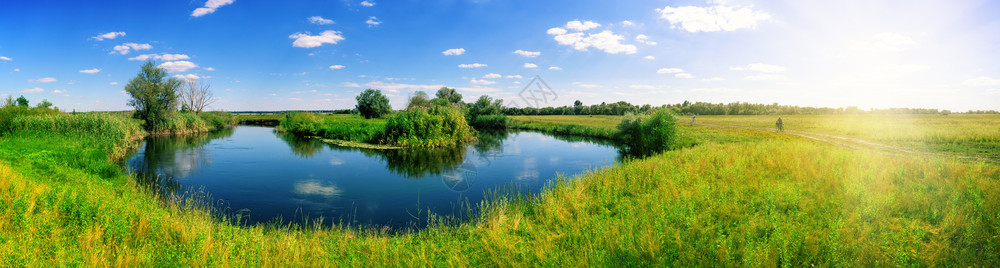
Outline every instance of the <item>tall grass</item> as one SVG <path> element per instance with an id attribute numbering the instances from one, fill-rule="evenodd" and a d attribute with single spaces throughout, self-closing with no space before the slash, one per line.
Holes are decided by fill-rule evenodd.
<path id="1" fill-rule="evenodd" d="M 380 142 L 385 131 L 385 119 L 365 119 L 356 115 L 338 115 L 318 116 L 311 113 L 297 112 L 292 112 L 285 114 L 280 123 L 279 130 L 285 131 L 302 136 L 318 136 L 323 138 L 375 144 Z"/>
<path id="2" fill-rule="evenodd" d="M 219 111 L 213 111 L 211 112 L 202 112 L 196 114 L 212 129 L 221 129 L 234 126 L 237 122 L 237 118 L 230 113 Z"/>
<path id="3" fill-rule="evenodd" d="M 8 127 L 10 133 L 26 136 L 35 136 L 56 133 L 62 135 L 80 136 L 97 142 L 92 145 L 108 152 L 108 157 L 112 159 L 122 159 L 130 148 L 129 144 L 141 138 L 145 133 L 137 122 L 123 117 L 91 113 L 82 113 L 77 115 L 59 114 L 24 116 L 13 119 Z"/>

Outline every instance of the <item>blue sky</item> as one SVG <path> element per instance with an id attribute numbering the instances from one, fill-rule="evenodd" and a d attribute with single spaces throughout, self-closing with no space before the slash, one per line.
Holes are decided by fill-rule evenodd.
<path id="1" fill-rule="evenodd" d="M 381 89 L 398 109 L 415 90 L 433 91 L 443 86 L 457 88 L 469 102 L 483 94 L 505 99 L 507 105 L 524 106 L 518 94 L 534 76 L 542 77 L 558 96 L 547 105 L 571 105 L 575 99 L 587 104 L 621 101 L 658 105 L 685 101 L 777 103 L 800 106 L 881 108 L 898 107 L 953 109 L 1000 109 L 1000 8 L 998 1 L 488 1 L 443 0 L 439 1 L 253 1 L 249 0 L 141 1 L 10 1 L 0 2 L 0 97 L 23 95 L 34 103 L 45 98 L 64 110 L 128 110 L 124 86 L 137 72 L 144 59 L 155 59 L 174 76 L 207 82 L 219 99 L 209 110 L 352 109 L 355 96 L 367 87 Z"/>

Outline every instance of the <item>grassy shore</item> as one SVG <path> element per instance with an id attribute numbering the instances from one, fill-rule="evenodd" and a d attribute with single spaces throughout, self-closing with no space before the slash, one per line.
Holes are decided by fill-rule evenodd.
<path id="1" fill-rule="evenodd" d="M 418 232 L 391 235 L 375 230 L 324 229 L 270 225 L 237 227 L 218 219 L 197 202 L 164 201 L 137 185 L 133 176 L 121 173 L 108 159 L 111 151 L 129 146 L 128 139 L 86 131 L 71 133 L 16 129 L 0 137 L 0 266 L 447 266 L 626 266 L 630 265 L 701 266 L 904 266 L 921 265 L 988 266 L 1000 262 L 1000 168 L 994 164 L 931 157 L 889 155 L 863 150 L 853 150 L 788 135 L 759 130 L 682 126 L 680 135 L 696 135 L 697 145 L 591 172 L 574 179 L 561 178 L 536 197 L 495 195 L 494 200 L 480 204 L 486 213 L 459 226 L 434 226 Z M 107 122 L 129 130 L 134 121 Z"/>

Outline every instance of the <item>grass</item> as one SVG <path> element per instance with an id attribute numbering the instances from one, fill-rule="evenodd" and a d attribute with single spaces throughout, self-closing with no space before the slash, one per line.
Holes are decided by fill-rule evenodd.
<path id="1" fill-rule="evenodd" d="M 0 266 L 372 266 L 696 266 L 990 266 L 1000 262 L 1000 167 L 994 164 L 923 156 L 888 155 L 864 150 L 852 150 L 784 134 L 748 129 L 681 126 L 680 133 L 698 145 L 616 165 L 573 178 L 562 178 L 535 197 L 497 195 L 478 206 L 486 213 L 458 226 L 434 226 L 418 232 L 391 235 L 381 231 L 270 225 L 237 227 L 217 218 L 197 202 L 163 201 L 136 184 L 130 174 L 103 172 L 109 164 L 105 150 L 92 147 L 94 143 L 122 144 L 126 142 L 92 134 L 14 131 L 0 139 Z"/>

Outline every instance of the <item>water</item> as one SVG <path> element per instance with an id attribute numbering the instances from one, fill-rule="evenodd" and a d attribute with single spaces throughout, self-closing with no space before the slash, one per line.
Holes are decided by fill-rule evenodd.
<path id="1" fill-rule="evenodd" d="M 596 168 L 613 164 L 619 155 L 618 150 L 609 144 L 578 138 L 557 137 L 533 132 L 513 132 L 481 133 L 478 142 L 462 147 L 430 150 L 374 150 L 340 147 L 276 132 L 267 127 L 239 126 L 233 129 L 198 135 L 174 136 L 151 136 L 129 160 L 127 166 L 142 177 L 142 182 L 166 193 L 183 194 L 198 191 L 206 191 L 217 208 L 231 218 L 239 217 L 242 224 L 266 223 L 280 219 L 284 222 L 313 222 L 320 218 L 325 223 L 342 223 L 352 226 L 380 226 L 394 228 L 419 228 L 426 225 L 428 212 L 453 219 L 459 219 L 488 196 L 487 192 L 507 191 L 536 193 L 559 174 L 571 176 Z"/>

